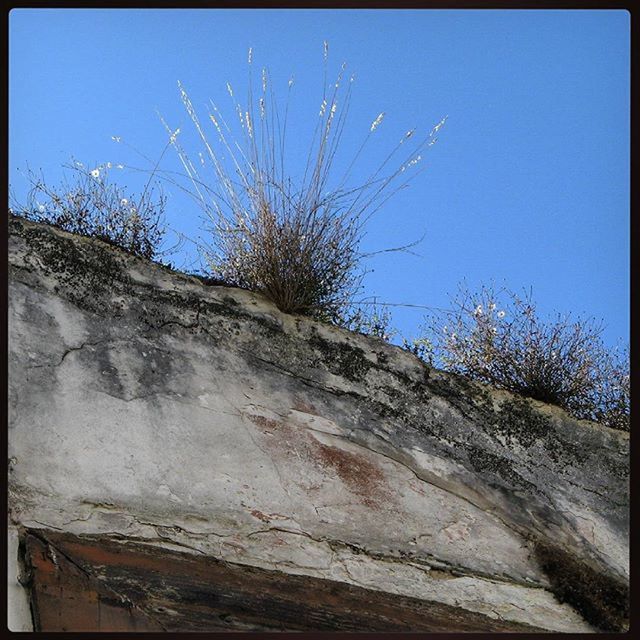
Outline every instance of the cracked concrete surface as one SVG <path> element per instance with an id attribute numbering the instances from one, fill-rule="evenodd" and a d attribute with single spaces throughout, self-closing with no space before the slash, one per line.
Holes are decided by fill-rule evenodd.
<path id="1" fill-rule="evenodd" d="M 211 287 L 100 243 L 13 218 L 10 223 L 9 386 L 10 510 L 14 526 L 130 539 L 148 545 L 218 558 L 230 563 L 343 582 L 387 593 L 439 602 L 493 618 L 555 631 L 580 632 L 599 627 L 579 604 L 560 603 L 554 593 L 555 581 L 535 558 L 536 543 L 549 542 L 609 580 L 628 580 L 628 435 L 573 419 L 559 409 L 527 401 L 427 368 L 413 356 L 389 344 L 281 313 L 259 295 L 237 289 Z"/>

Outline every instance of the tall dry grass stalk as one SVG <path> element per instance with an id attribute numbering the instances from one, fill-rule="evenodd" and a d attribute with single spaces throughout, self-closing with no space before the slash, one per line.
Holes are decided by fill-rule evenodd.
<path id="1" fill-rule="evenodd" d="M 420 138 L 414 130 L 407 131 L 375 170 L 360 185 L 350 185 L 352 170 L 383 122 L 384 114 L 380 113 L 369 126 L 363 141 L 341 177 L 333 180 L 332 169 L 347 122 L 354 77 L 346 75 L 346 64 L 342 65 L 334 82 L 327 82 L 328 44 L 324 42 L 324 80 L 314 130 L 301 179 L 288 166 L 287 146 L 290 100 L 294 81 L 289 79 L 284 110 L 280 107 L 267 68 L 259 73 L 259 88 L 255 90 L 252 50 L 248 57 L 249 80 L 246 101 L 241 103 L 232 86 L 227 83 L 227 90 L 233 106 L 233 121 L 225 119 L 217 104 L 209 101 L 206 125 L 198 115 L 184 86 L 178 83 L 182 102 L 195 128 L 202 148 L 195 163 L 181 144 L 178 130 L 173 130 L 161 118 L 191 185 L 190 192 L 206 215 L 211 241 L 204 249 L 205 257 L 213 276 L 229 283 L 265 293 L 282 311 L 310 315 L 339 322 L 361 285 L 363 256 L 360 246 L 366 224 L 385 202 L 418 174 L 414 167 L 421 159 L 421 154 L 436 142 L 436 134 L 446 121 L 445 117 Z"/>

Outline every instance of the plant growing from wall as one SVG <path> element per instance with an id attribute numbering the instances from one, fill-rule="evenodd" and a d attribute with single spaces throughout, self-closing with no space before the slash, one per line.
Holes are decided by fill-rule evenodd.
<path id="1" fill-rule="evenodd" d="M 436 141 L 436 133 L 444 124 L 445 118 L 420 137 L 414 128 L 406 132 L 378 167 L 360 184 L 350 185 L 352 169 L 383 122 L 384 112 L 373 118 L 363 141 L 343 175 L 334 180 L 332 169 L 347 121 L 354 76 L 346 76 L 346 64 L 342 65 L 335 82 L 327 83 L 328 44 L 324 42 L 324 80 L 313 134 L 301 178 L 289 169 L 287 152 L 289 103 L 294 79 L 289 80 L 284 111 L 279 107 L 267 68 L 260 71 L 260 89 L 255 93 L 252 78 L 252 50 L 249 51 L 249 81 L 246 102 L 242 105 L 231 85 L 227 83 L 227 90 L 233 104 L 233 119 L 225 119 L 215 103 L 210 103 L 206 126 L 197 113 L 185 88 L 179 83 L 181 99 L 203 147 L 194 163 L 177 137 L 181 130 L 173 130 L 162 120 L 191 185 L 189 190 L 205 214 L 211 240 L 204 249 L 206 261 L 213 276 L 228 283 L 262 292 L 284 312 L 304 314 L 339 323 L 349 317 L 355 294 L 361 287 L 363 254 L 360 249 L 366 223 L 397 190 L 405 186 L 418 172 L 410 171 L 422 158 L 421 154 Z"/>
<path id="2" fill-rule="evenodd" d="M 385 307 L 380 306 L 374 299 L 372 302 L 363 302 L 348 308 L 344 315 L 338 318 L 338 324 L 347 329 L 365 335 L 379 338 L 389 343 L 398 332 L 392 326 L 392 316 L 390 311 Z"/>
<path id="3" fill-rule="evenodd" d="M 73 162 L 65 168 L 71 172 L 71 177 L 65 175 L 59 187 L 48 184 L 43 175 L 27 168 L 26 175 L 30 188 L 25 203 L 19 203 L 13 196 L 10 211 L 28 219 L 53 225 L 68 232 L 99 238 L 139 256 L 150 259 L 157 257 L 165 231 L 163 221 L 166 199 L 161 191 L 157 191 L 152 184 L 153 174 L 139 198 L 110 180 L 111 162 L 88 169 L 80 162 Z"/>
<path id="4" fill-rule="evenodd" d="M 628 351 L 608 350 L 601 340 L 602 326 L 591 320 L 573 319 L 568 315 L 558 315 L 554 320 L 544 321 L 538 314 L 530 292 L 522 297 L 505 289 L 497 292 L 491 287 L 482 287 L 479 292 L 472 293 L 465 287 L 461 287 L 458 294 L 452 301 L 452 309 L 433 316 L 430 323 L 438 364 L 449 371 L 538 400 L 562 407 L 575 417 L 595 421 L 617 429 L 629 430 L 630 391 Z"/>
<path id="5" fill-rule="evenodd" d="M 434 349 L 432 341 L 422 335 L 421 337 L 410 339 L 403 337 L 401 347 L 405 350 L 411 353 L 430 366 L 433 366 L 434 353 Z"/>

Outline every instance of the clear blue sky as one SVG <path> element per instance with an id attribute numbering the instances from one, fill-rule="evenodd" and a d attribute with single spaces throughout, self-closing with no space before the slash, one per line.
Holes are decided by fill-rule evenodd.
<path id="1" fill-rule="evenodd" d="M 427 232 L 416 256 L 389 253 L 373 259 L 366 292 L 386 301 L 445 307 L 462 278 L 472 287 L 491 280 L 519 291 L 530 286 L 542 312 L 560 311 L 593 316 L 606 322 L 606 341 L 629 340 L 629 103 L 630 17 L 626 11 L 372 10 L 172 10 L 14 9 L 10 14 L 9 66 L 10 182 L 19 195 L 26 187 L 17 169 L 42 168 L 48 181 L 56 184 L 71 156 L 87 164 L 111 162 L 140 165 L 129 149 L 112 141 L 114 135 L 156 159 L 167 141 L 154 109 L 186 133 L 191 125 L 178 97 L 177 79 L 183 82 L 200 112 L 211 97 L 229 114 L 226 86 L 247 87 L 247 48 L 253 47 L 255 67 L 267 66 L 284 94 L 289 76 L 296 76 L 290 109 L 300 118 L 292 137 L 306 141 L 317 116 L 324 39 L 329 43 L 330 70 L 336 71 L 344 60 L 356 75 L 348 132 L 340 150 L 348 161 L 380 111 L 387 112 L 369 156 L 362 158 L 363 171 L 414 125 L 427 132 L 444 114 L 449 119 L 423 160 L 427 168 L 371 221 L 364 249 L 381 249 L 410 241 Z M 199 213 L 189 202 L 170 190 L 167 223 L 192 237 L 198 236 Z M 393 310 L 395 325 L 407 336 L 414 334 L 423 312 L 401 308 Z M 142 176 L 125 170 L 115 178 L 134 189 Z M 167 154 L 164 168 L 179 169 L 177 157 Z"/>

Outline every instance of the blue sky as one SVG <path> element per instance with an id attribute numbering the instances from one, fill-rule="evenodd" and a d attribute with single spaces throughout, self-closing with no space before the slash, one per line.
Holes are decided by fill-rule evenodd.
<path id="1" fill-rule="evenodd" d="M 183 82 L 196 108 L 206 117 L 205 103 L 212 98 L 224 113 L 232 113 L 225 83 L 242 88 L 247 86 L 247 49 L 253 47 L 253 66 L 269 68 L 276 90 L 285 95 L 288 80 L 293 74 L 290 139 L 303 146 L 311 137 L 321 96 L 323 41 L 329 42 L 329 74 L 336 74 L 343 60 L 356 75 L 348 126 L 340 148 L 340 162 L 349 162 L 379 112 L 387 113 L 359 166 L 364 176 L 409 128 L 427 132 L 446 114 L 449 119 L 420 163 L 424 171 L 372 218 L 363 247 L 367 252 L 404 244 L 426 234 L 416 256 L 390 253 L 372 259 L 365 292 L 387 302 L 444 307 L 464 278 L 472 289 L 489 280 L 518 291 L 531 287 L 541 313 L 568 312 L 604 319 L 606 342 L 629 341 L 629 15 L 626 11 L 378 10 L 172 10 L 14 9 L 9 16 L 9 181 L 19 197 L 26 185 L 17 169 L 41 167 L 48 182 L 55 184 L 72 156 L 88 165 L 110 162 L 136 166 L 144 164 L 127 147 L 112 140 L 115 135 L 155 160 L 168 140 L 155 112 L 157 108 L 172 126 L 181 128 L 184 146 L 198 153 L 189 120 L 181 104 L 176 81 Z M 167 224 L 194 238 L 201 234 L 198 209 L 177 191 L 168 188 Z M 406 337 L 414 336 L 423 314 L 419 309 L 393 308 L 394 323 Z M 145 180 L 141 174 L 126 169 L 112 176 L 135 191 Z M 168 170 L 180 170 L 176 155 L 167 153 L 162 166 Z M 185 244 L 186 255 L 171 257 L 178 265 L 196 256 L 193 246 Z"/>

